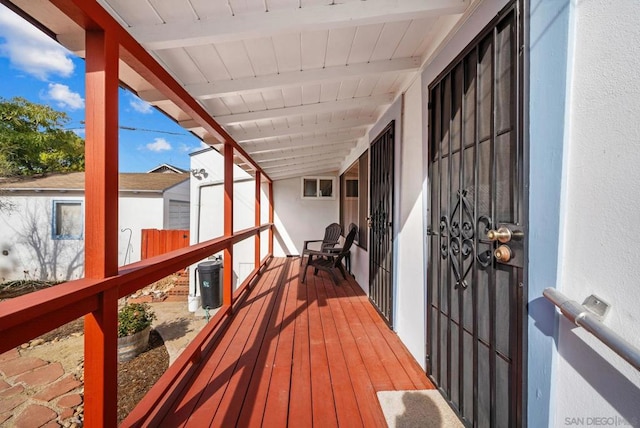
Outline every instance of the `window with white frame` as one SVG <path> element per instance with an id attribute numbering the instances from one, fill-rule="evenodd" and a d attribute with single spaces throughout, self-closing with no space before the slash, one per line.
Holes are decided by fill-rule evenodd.
<path id="1" fill-rule="evenodd" d="M 335 199 L 335 179 L 332 177 L 302 177 L 302 199 Z"/>
<path id="2" fill-rule="evenodd" d="M 63 201 L 57 200 L 53 202 L 52 231 L 52 235 L 53 239 L 64 240 L 78 240 L 83 238 L 83 214 L 81 201 Z"/>

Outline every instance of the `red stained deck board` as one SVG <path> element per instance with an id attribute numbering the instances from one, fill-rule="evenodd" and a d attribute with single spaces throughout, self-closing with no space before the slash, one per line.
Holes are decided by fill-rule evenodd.
<path id="1" fill-rule="evenodd" d="M 227 386 L 228 393 L 223 395 L 218 409 L 212 421 L 212 426 L 237 426 L 237 420 L 245 400 L 248 406 L 253 404 L 250 399 L 245 399 L 247 389 L 255 370 L 265 370 L 265 367 L 256 367 L 256 363 L 265 339 L 267 330 L 274 324 L 272 315 L 280 312 L 281 302 L 286 294 L 286 289 L 278 286 L 288 274 L 290 262 L 288 258 L 276 277 L 269 294 L 265 295 L 265 302 L 258 314 L 256 324 L 247 332 L 243 332 L 242 328 L 249 328 L 246 322 L 242 324 L 239 334 L 249 336 L 246 344 L 239 357 L 231 378 Z M 275 326 L 281 325 L 281 316 L 275 316 Z"/>
<path id="2" fill-rule="evenodd" d="M 256 357 L 256 363 L 251 379 L 247 384 L 244 399 L 237 423 L 237 426 L 261 426 L 266 404 L 269 382 L 271 378 L 277 346 L 279 327 L 282 322 L 282 305 L 277 304 L 274 308 L 268 318 L 259 353 Z M 283 279 L 284 270 L 279 270 L 273 286 L 277 288 L 278 282 Z M 278 304 L 282 299 L 282 287 L 278 287 Z"/>
<path id="3" fill-rule="evenodd" d="M 242 322 L 233 321 L 232 325 L 236 327 L 232 340 L 222 356 L 218 365 L 211 375 L 211 380 L 201 395 L 195 409 L 189 418 L 188 426 L 200 427 L 205 426 L 217 415 L 219 410 L 222 415 L 228 409 L 219 407 L 225 397 L 225 394 L 235 394 L 236 390 L 228 388 L 233 375 L 241 368 L 238 363 L 247 344 L 253 346 L 250 334 L 254 328 L 259 328 L 260 323 L 264 322 L 264 311 L 269 308 L 277 298 L 276 293 L 279 289 L 270 286 L 262 289 L 264 298 L 252 300 L 249 295 L 248 311 L 246 316 Z"/>
<path id="4" fill-rule="evenodd" d="M 359 348 L 357 338 L 366 338 L 366 336 L 356 336 L 364 334 L 361 327 L 354 329 L 359 322 L 355 316 L 350 317 L 354 324 L 349 321 L 348 315 L 351 315 L 352 307 L 347 299 L 338 297 L 338 290 L 342 287 L 328 287 L 327 292 L 333 317 L 337 325 L 350 328 L 341 328 L 339 336 L 345 356 L 348 356 L 348 367 L 355 394 L 359 397 L 371 397 L 371 399 L 362 399 L 357 402 L 364 426 L 384 426 L 386 422 L 380 407 L 375 398 L 377 393 L 371 377 L 379 375 L 374 371 L 369 371 L 365 365 L 363 353 L 370 359 L 372 355 L 371 348 L 366 345 Z M 386 375 L 384 368 L 376 366 L 373 370 L 379 370 L 382 374 Z M 391 381 L 387 379 L 390 387 Z"/>
<path id="5" fill-rule="evenodd" d="M 372 346 L 385 370 L 391 380 L 393 385 L 392 389 L 401 390 L 414 390 L 415 386 L 393 352 L 389 352 L 389 346 L 387 341 L 382 333 L 381 329 L 385 329 L 390 331 L 388 327 L 364 294 L 350 287 L 344 287 L 347 296 L 351 297 L 353 304 L 354 310 L 360 319 L 371 342 Z"/>
<path id="6" fill-rule="evenodd" d="M 372 343 L 371 339 L 357 314 L 355 305 L 360 305 L 359 301 L 354 303 L 352 299 L 347 298 L 347 294 L 344 287 L 336 287 L 334 291 L 336 295 L 341 301 L 346 321 L 352 333 L 370 379 L 375 391 L 386 391 L 394 389 L 393 383 Z"/>
<path id="7" fill-rule="evenodd" d="M 407 349 L 397 336 L 384 322 L 373 306 L 369 303 L 366 297 L 360 298 L 372 318 L 376 320 L 376 324 L 381 334 L 387 342 L 389 348 L 395 356 L 400 365 L 402 370 L 408 377 L 416 389 L 435 389 L 433 385 L 426 377 L 422 369 L 411 355 Z M 400 388 L 409 390 L 412 389 L 409 385 L 400 385 Z"/>
<path id="8" fill-rule="evenodd" d="M 362 421 L 348 366 L 347 360 L 355 359 L 357 355 L 345 355 L 339 336 L 348 334 L 337 327 L 331 310 L 332 300 L 328 293 L 327 288 L 334 287 L 333 282 L 324 275 L 321 281 L 319 276 L 315 282 L 319 299 L 326 303 L 319 307 L 324 334 L 331 379 L 334 386 L 335 407 L 339 426 L 354 427 L 362 426 Z"/>
<path id="9" fill-rule="evenodd" d="M 306 281 L 307 289 L 309 320 L 310 360 L 311 378 L 312 408 L 313 426 L 326 427 L 337 426 L 337 418 L 335 410 L 335 401 L 329 372 L 328 357 L 326 353 L 325 339 L 321 324 L 319 307 L 327 303 L 318 297 L 317 288 L 317 281 L 316 277 L 312 275 L 308 275 Z"/>
<path id="10" fill-rule="evenodd" d="M 250 303 L 253 296 L 268 288 L 272 281 L 274 281 L 277 270 L 278 263 L 272 262 L 270 267 L 252 291 L 245 302 L 235 314 L 233 321 L 229 326 L 227 330 L 218 343 L 214 345 L 213 351 L 209 356 L 203 355 L 206 359 L 191 385 L 185 389 L 181 398 L 167 415 L 162 425 L 171 426 L 185 426 L 198 403 L 200 396 L 212 380 L 212 374 L 216 369 L 221 361 L 222 357 L 233 340 L 239 327 L 243 322 L 251 307 Z"/>
<path id="11" fill-rule="evenodd" d="M 283 316 L 280 325 L 280 332 L 278 336 L 277 345 L 272 375 L 270 381 L 263 422 L 264 427 L 273 427 L 286 426 L 290 396 L 290 383 L 291 377 L 296 306 L 295 285 L 297 281 L 297 275 L 290 271 L 285 284 L 282 285 L 286 290 L 283 296 Z M 290 265 L 296 265 L 293 261 Z"/>
<path id="12" fill-rule="evenodd" d="M 167 415 L 161 426 L 265 426 L 319 426 L 323 427 L 340 426 L 385 426 L 385 422 L 375 392 L 382 390 L 428 388 L 432 387 L 418 365 L 371 305 L 359 286 L 352 278 L 335 286 L 326 273 L 320 272 L 317 277 L 309 273 L 306 284 L 300 284 L 297 259 L 273 259 L 255 287 L 237 310 L 226 331 L 213 346 L 209 355 L 203 355 L 202 368 Z"/>
<path id="13" fill-rule="evenodd" d="M 292 398 L 289 407 L 289 426 L 312 426 L 312 404 L 311 385 L 310 352 L 309 323 L 307 307 L 307 285 L 296 282 L 298 306 L 296 311 L 295 326 L 295 336 L 293 354 L 293 365 L 291 379 L 291 390 L 290 394 Z"/>
<path id="14" fill-rule="evenodd" d="M 272 374 L 277 347 L 278 337 L 282 320 L 282 305 L 278 305 L 277 310 L 272 311 L 268 323 L 261 347 L 256 359 L 255 369 L 247 388 L 246 394 L 244 398 L 244 404 L 241 408 L 237 426 L 261 426 L 266 404 L 269 385 Z M 282 299 L 282 291 L 280 286 L 279 300 Z M 281 279 L 282 271 L 281 270 L 278 274 Z"/>

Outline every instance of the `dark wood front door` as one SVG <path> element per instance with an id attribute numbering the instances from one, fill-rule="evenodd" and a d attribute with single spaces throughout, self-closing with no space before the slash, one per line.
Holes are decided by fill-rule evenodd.
<path id="1" fill-rule="evenodd" d="M 393 209 L 394 163 L 394 122 L 392 121 L 371 144 L 370 155 L 370 211 L 369 224 L 370 230 L 369 267 L 369 292 L 370 300 L 386 320 L 388 324 L 392 327 L 393 313 Z"/>
<path id="2" fill-rule="evenodd" d="M 428 373 L 468 426 L 483 427 L 512 427 L 521 425 L 522 369 L 522 294 L 524 261 L 523 156 L 520 128 L 519 66 L 517 51 L 519 41 L 515 7 L 511 6 L 503 12 L 429 88 L 430 100 L 430 173 L 428 308 Z"/>

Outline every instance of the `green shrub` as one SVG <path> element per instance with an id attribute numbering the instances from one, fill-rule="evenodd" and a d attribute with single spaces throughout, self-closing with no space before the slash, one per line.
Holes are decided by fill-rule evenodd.
<path id="1" fill-rule="evenodd" d="M 130 304 L 126 304 L 118 313 L 118 337 L 123 337 L 131 335 L 143 330 L 150 325 L 156 317 L 154 313 L 148 305 L 144 303 L 134 303 Z"/>

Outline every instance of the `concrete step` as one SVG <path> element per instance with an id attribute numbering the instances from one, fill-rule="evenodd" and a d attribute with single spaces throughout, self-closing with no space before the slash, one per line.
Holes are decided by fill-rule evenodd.
<path id="1" fill-rule="evenodd" d="M 187 295 L 170 295 L 170 294 L 166 296 L 165 302 L 187 302 Z"/>
<path id="2" fill-rule="evenodd" d="M 189 288 L 188 283 L 186 284 L 179 284 L 173 285 L 175 286 L 165 292 L 168 296 L 172 296 L 176 295 L 185 296 L 189 294 Z"/>

